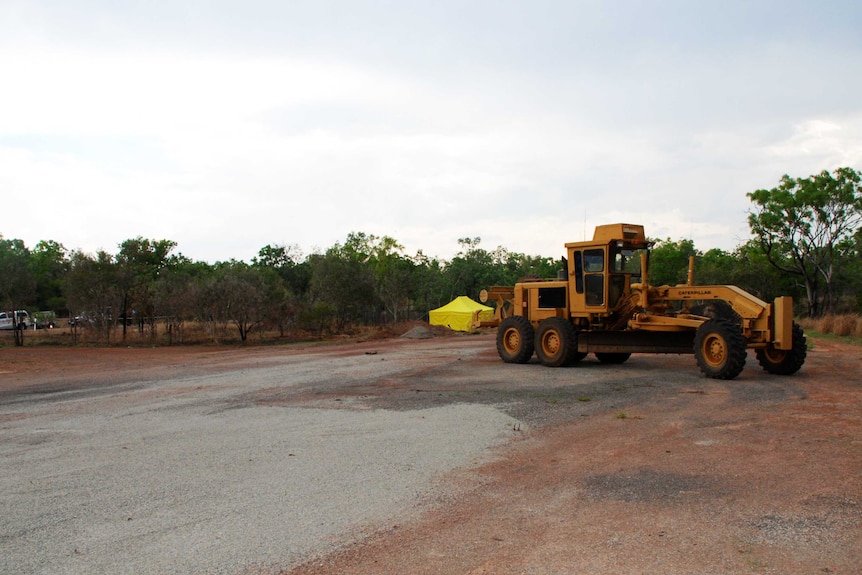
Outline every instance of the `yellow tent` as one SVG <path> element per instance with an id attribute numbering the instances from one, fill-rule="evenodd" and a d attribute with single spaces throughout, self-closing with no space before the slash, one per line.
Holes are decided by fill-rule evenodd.
<path id="1" fill-rule="evenodd" d="M 429 312 L 429 323 L 432 325 L 439 325 L 448 327 L 451 329 L 461 331 L 470 331 L 474 322 L 477 318 L 483 320 L 491 320 L 493 317 L 493 308 L 486 306 L 474 301 L 466 296 L 459 296 L 446 305 Z"/>

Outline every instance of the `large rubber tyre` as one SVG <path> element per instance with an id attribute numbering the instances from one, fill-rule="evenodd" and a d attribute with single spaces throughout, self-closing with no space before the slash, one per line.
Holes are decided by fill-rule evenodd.
<path id="1" fill-rule="evenodd" d="M 602 363 L 611 364 L 622 364 L 630 358 L 631 354 L 629 353 L 607 352 L 596 352 L 595 355 L 598 360 Z"/>
<path id="2" fill-rule="evenodd" d="M 524 316 L 510 316 L 502 321 L 498 329 L 496 339 L 497 350 L 500 357 L 505 363 L 526 363 L 532 357 L 534 350 L 534 330 L 531 323 Z"/>
<path id="3" fill-rule="evenodd" d="M 792 328 L 792 350 L 778 350 L 773 348 L 757 349 L 756 354 L 757 359 L 762 368 L 769 373 L 780 375 L 790 375 L 797 372 L 803 366 L 807 353 L 807 342 L 802 328 L 794 322 Z"/>
<path id="4" fill-rule="evenodd" d="M 541 320 L 536 331 L 535 338 L 535 352 L 542 364 L 549 367 L 558 367 L 570 364 L 577 351 L 577 335 L 573 325 L 567 319 L 556 317 Z"/>
<path id="5" fill-rule="evenodd" d="M 694 343 L 694 352 L 700 371 L 709 378 L 729 380 L 735 378 L 743 370 L 747 354 L 746 343 L 739 326 L 725 318 L 713 318 L 701 324 L 696 333 Z"/>

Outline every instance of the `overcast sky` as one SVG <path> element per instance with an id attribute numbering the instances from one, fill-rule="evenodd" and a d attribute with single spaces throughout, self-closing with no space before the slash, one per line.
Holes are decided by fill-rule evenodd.
<path id="1" fill-rule="evenodd" d="M 69 0 L 0 0 L 0 235 L 34 245 L 40 240 L 56 240 L 70 249 L 116 253 L 119 242 L 136 236 L 177 241 L 178 251 L 195 260 L 252 259 L 265 244 L 297 244 L 306 255 L 344 241 L 349 231 L 395 237 L 411 256 L 418 251 L 448 259 L 458 251 L 458 238 L 481 236 L 481 247 L 554 257 L 564 254 L 563 243 L 591 236 L 594 225 L 615 222 L 643 223 L 651 237 L 691 238 L 698 249 L 731 249 L 748 239 L 746 192 L 776 186 L 784 173 L 799 177 L 842 166 L 862 169 L 862 1 L 842 1 L 539 1 L 184 0 L 133 2 Z"/>

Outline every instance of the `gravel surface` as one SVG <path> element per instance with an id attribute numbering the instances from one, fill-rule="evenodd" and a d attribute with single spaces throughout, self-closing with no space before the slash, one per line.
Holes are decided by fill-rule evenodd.
<path id="1" fill-rule="evenodd" d="M 0 550 L 0 573 L 91 574 L 236 573 L 252 569 L 278 572 L 309 555 L 337 547 L 347 532 L 360 533 L 364 525 L 377 526 L 397 515 L 400 522 L 433 502 L 433 481 L 448 469 L 480 463 L 490 448 L 512 433 L 513 419 L 492 406 L 466 404 L 397 411 L 348 407 L 350 400 L 331 399 L 329 409 L 280 405 L 248 399 L 257 394 L 311 388 L 316 391 L 398 373 L 410 357 L 390 353 L 384 363 L 378 355 L 361 354 L 350 357 L 294 357 L 277 367 L 244 368 L 237 372 L 120 384 L 40 395 L 26 394 L 8 397 L 0 409 Z M 461 352 L 454 350 L 442 362 L 457 360 Z M 423 353 L 416 349 L 411 362 Z"/>
<path id="2" fill-rule="evenodd" d="M 689 574 L 860 575 L 862 548 L 862 348 L 816 339 L 802 371 L 791 377 L 769 376 L 758 367 L 752 353 L 737 380 L 719 381 L 702 378 L 692 356 L 634 356 L 623 365 L 601 365 L 591 357 L 571 368 L 502 364 L 488 335 L 356 342 L 335 345 L 233 348 L 0 348 L 0 573 L 194 573 L 324 575 L 430 575 Z"/>

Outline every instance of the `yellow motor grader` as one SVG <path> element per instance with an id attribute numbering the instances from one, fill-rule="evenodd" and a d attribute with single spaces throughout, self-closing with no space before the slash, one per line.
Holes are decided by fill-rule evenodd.
<path id="1" fill-rule="evenodd" d="M 496 307 L 493 321 L 476 322 L 476 326 L 497 326 L 496 347 L 502 360 L 509 363 L 527 363 L 535 353 L 543 365 L 555 367 L 576 363 L 591 353 L 602 363 L 623 363 L 634 353 L 693 353 L 702 374 L 715 379 L 734 379 L 743 369 L 749 347 L 753 349 L 762 368 L 772 374 L 791 375 L 800 369 L 806 358 L 806 340 L 802 329 L 793 321 L 791 297 L 779 297 L 769 304 L 737 287 L 725 285 L 701 286 L 693 283 L 694 258 L 690 259 L 687 284 L 672 286 L 650 286 L 648 279 L 649 243 L 641 225 L 611 224 L 596 227 L 592 241 L 566 243 L 567 254 L 559 278 L 550 280 L 522 280 L 512 287 L 493 286 L 479 295 L 483 303 L 493 302 Z"/>

